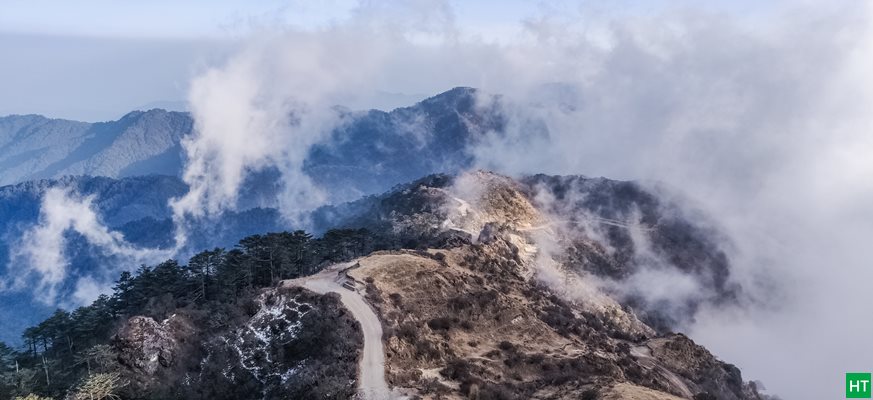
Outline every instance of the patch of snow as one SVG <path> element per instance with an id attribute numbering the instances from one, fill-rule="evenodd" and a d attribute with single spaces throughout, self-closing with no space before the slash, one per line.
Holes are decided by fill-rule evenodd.
<path id="1" fill-rule="evenodd" d="M 301 318 L 314 308 L 311 304 L 299 301 L 293 297 L 282 294 L 273 293 L 269 295 L 262 295 L 258 300 L 260 307 L 255 315 L 242 327 L 220 338 L 221 342 L 237 356 L 239 366 L 253 376 L 258 382 L 265 384 L 273 378 L 277 379 L 283 384 L 299 372 L 301 363 L 284 370 L 279 370 L 272 360 L 272 352 L 277 340 L 282 340 L 282 344 L 286 344 L 295 339 L 302 328 Z M 237 365 L 230 364 L 221 369 L 221 375 L 233 383 L 236 377 L 233 371 Z M 201 361 L 201 372 L 212 357 L 211 350 Z M 278 326 L 286 326 L 281 332 L 276 333 L 274 328 Z M 186 383 L 191 379 L 186 376 Z M 265 392 L 261 394 L 266 397 L 266 385 Z M 202 371 L 198 378 L 202 378 Z"/>

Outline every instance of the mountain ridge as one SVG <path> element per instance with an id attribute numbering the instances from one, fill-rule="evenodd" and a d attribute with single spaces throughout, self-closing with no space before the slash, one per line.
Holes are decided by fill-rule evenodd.
<path id="1" fill-rule="evenodd" d="M 300 231 L 248 236 L 231 249 L 216 248 L 198 253 L 185 263 L 172 260 L 120 274 L 111 294 L 71 313 L 57 311 L 51 318 L 25 331 L 29 350 L 9 353 L 27 371 L 41 371 L 52 378 L 24 385 L 27 390 L 60 397 L 82 390 L 72 383 L 112 374 L 119 383 L 110 390 L 125 399 L 267 399 L 320 397 L 382 399 L 385 392 L 422 399 L 543 399 L 764 400 L 755 383 L 746 382 L 738 368 L 721 360 L 685 336 L 646 324 L 647 303 L 632 307 L 630 298 L 596 282 L 611 275 L 591 260 L 621 256 L 621 248 L 611 256 L 597 246 L 609 246 L 597 232 L 561 222 L 571 214 L 555 214 L 557 208 L 581 217 L 600 211 L 604 228 L 637 229 L 654 219 L 668 226 L 672 216 L 644 209 L 653 194 L 636 193 L 633 185 L 594 178 L 533 176 L 526 182 L 482 170 L 453 176 L 434 175 L 397 187 L 385 195 L 368 197 L 344 214 L 347 222 L 317 238 Z M 346 295 L 366 302 L 379 322 L 364 334 L 360 315 L 349 311 Z M 385 368 L 362 375 L 373 340 L 381 341 Z M 568 202 L 544 203 L 532 190 L 564 191 Z M 595 203 L 577 202 L 569 194 L 583 188 Z M 605 204 L 595 198 L 613 198 L 616 186 L 627 203 Z M 628 274 L 648 265 L 631 263 L 613 265 Z M 623 212 L 641 205 L 643 218 Z M 0 389 L 20 393 L 21 386 L 4 386 L 0 379 Z M 663 251 L 683 253 L 688 249 L 669 247 Z M 707 253 L 720 252 L 700 242 Z M 89 364 L 71 362 L 85 356 Z M 661 233 L 643 230 L 652 239 Z M 680 273 L 696 273 L 676 265 Z M 384 375 L 385 390 L 377 376 Z"/>
<path id="2" fill-rule="evenodd" d="M 348 121 L 337 127 L 324 140 L 311 147 L 301 169 L 320 186 L 328 189 L 330 202 L 336 203 L 353 200 L 363 195 L 382 193 L 397 184 L 413 180 L 430 173 L 460 170 L 470 166 L 473 160 L 468 150 L 483 133 L 503 129 L 503 120 L 495 108 L 479 107 L 480 92 L 475 88 L 458 87 L 433 96 L 412 105 L 388 110 L 347 111 Z M 184 152 L 179 141 L 193 130 L 193 121 L 190 113 L 155 109 L 147 111 L 133 111 L 115 121 L 91 123 L 51 118 L 36 115 L 0 117 L 0 186 L 35 179 L 58 178 L 64 175 L 86 175 L 119 178 L 152 174 L 182 176 Z M 427 152 L 427 157 L 415 156 Z"/>
<path id="3" fill-rule="evenodd" d="M 113 177 L 123 177 L 148 174 L 177 174 L 182 164 L 180 139 L 191 130 L 193 123 L 187 114 L 154 109 L 147 111 L 133 111 L 115 121 L 91 123 L 49 118 L 37 115 L 0 117 L 0 184 L 12 184 L 28 180 L 59 177 L 65 175 L 91 175 Z"/>
<path id="4" fill-rule="evenodd" d="M 386 380 L 394 387 L 431 397 L 536 398 L 620 398 L 634 395 L 657 399 L 690 398 L 760 399 L 754 386 L 743 382 L 737 370 L 673 331 L 687 323 L 701 307 L 736 302 L 743 292 L 731 279 L 731 264 L 719 228 L 661 187 L 579 175 L 532 175 L 512 177 L 475 169 L 471 149 L 488 135 L 502 133 L 507 123 L 499 108 L 502 98 L 460 86 L 410 106 L 389 110 L 348 111 L 342 124 L 309 150 L 301 170 L 328 193 L 328 204 L 309 213 L 313 237 L 282 218 L 275 198 L 283 183 L 280 171 L 268 168 L 250 174 L 243 183 L 237 208 L 187 227 L 189 242 L 172 260 L 122 276 L 115 290 L 123 294 L 128 280 L 160 278 L 179 281 L 172 294 L 148 284 L 149 295 L 122 311 L 111 303 L 88 306 L 113 308 L 113 329 L 99 332 L 121 361 L 120 371 L 138 371 L 130 378 L 136 389 L 206 394 L 197 388 L 218 383 L 212 397 L 233 392 L 239 381 L 263 394 L 308 389 L 285 385 L 301 359 L 286 359 L 275 368 L 260 364 L 240 349 L 249 348 L 260 357 L 284 357 L 281 343 L 297 339 L 268 333 L 297 325 L 312 307 L 320 309 L 311 325 L 323 329 L 340 320 L 350 336 L 354 326 L 338 300 L 291 288 L 275 289 L 279 281 L 312 274 L 336 262 L 354 263 L 335 278 L 348 283 L 373 306 L 385 332 Z M 132 246 L 147 249 L 171 249 L 175 229 L 168 202 L 189 189 L 179 177 L 183 158 L 180 140 L 194 126 L 189 114 L 153 110 L 131 112 L 116 121 L 90 124 L 32 116 L 0 117 L 0 165 L 29 180 L 0 188 L 0 221 L 5 221 L 0 260 L 9 261 L 16 238 L 40 221 L 42 198 L 51 189 L 63 189 L 77 198 L 88 198 L 98 219 Z M 65 295 L 74 288 L 73 278 L 92 276 L 105 280 L 136 268 L 70 229 L 62 233 L 69 280 L 60 285 Z M 225 289 L 244 303 L 220 305 L 223 330 L 213 337 L 201 308 L 208 297 L 208 267 L 200 272 L 199 290 L 191 279 L 202 256 L 230 267 Z M 10 316 L 7 329 L 24 327 L 52 312 L 21 292 L 0 292 L 0 316 Z M 301 370 L 306 382 L 323 372 L 339 370 L 326 359 Z M 202 366 L 203 358 L 217 357 L 240 365 L 234 373 Z M 648 290 L 652 283 L 680 279 L 695 291 Z M 346 375 L 337 374 L 325 393 L 346 393 L 354 389 Z M 537 332 L 572 352 L 560 353 L 533 344 Z M 310 243 L 315 258 L 273 247 L 277 243 L 293 247 Z M 349 343 L 334 343 L 341 353 L 348 373 Z M 48 384 L 46 389 L 60 393 L 66 389 Z"/>

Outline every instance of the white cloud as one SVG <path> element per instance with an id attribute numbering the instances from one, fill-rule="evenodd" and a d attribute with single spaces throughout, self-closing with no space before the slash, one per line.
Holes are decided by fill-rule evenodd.
<path id="1" fill-rule="evenodd" d="M 77 280 L 74 291 L 71 295 L 67 305 L 72 307 L 90 304 L 98 298 L 102 294 L 111 293 L 112 285 L 111 281 L 99 281 L 90 276 L 85 276 Z"/>
<path id="2" fill-rule="evenodd" d="M 873 293 L 866 289 L 873 277 L 869 262 L 873 255 L 867 243 L 873 235 L 873 116 L 869 111 L 873 94 L 873 39 L 869 4 L 837 4 L 784 9 L 761 25 L 730 16 L 686 11 L 612 22 L 594 38 L 555 29 L 541 38 L 542 48 L 530 50 L 524 59 L 505 56 L 505 72 L 518 78 L 492 90 L 508 94 L 511 116 L 509 136 L 492 135 L 475 151 L 480 166 L 512 173 L 541 172 L 659 180 L 698 202 L 725 230 L 734 243 L 732 279 L 744 285 L 744 308 L 702 310 L 690 330 L 692 337 L 711 348 L 721 358 L 739 365 L 747 378 L 763 380 L 770 390 L 787 398 L 826 398 L 840 387 L 829 384 L 845 371 L 868 368 L 873 351 L 856 345 L 873 334 L 871 320 L 857 317 L 873 302 Z M 558 106 L 533 100 L 544 82 L 567 82 L 568 94 Z M 548 125 L 549 136 L 532 137 L 524 121 L 538 117 Z"/>
<path id="3" fill-rule="evenodd" d="M 342 120 L 342 112 L 336 105 L 358 104 L 377 94 L 380 82 L 393 72 L 388 66 L 406 56 L 401 50 L 416 41 L 452 37 L 451 23 L 450 11 L 444 4 L 438 13 L 427 14 L 428 7 L 443 2 L 426 2 L 401 9 L 404 14 L 414 16 L 415 25 L 397 24 L 404 19 L 391 18 L 397 10 L 371 5 L 358 8 L 354 17 L 347 23 L 315 31 L 288 30 L 264 32 L 254 35 L 243 49 L 220 66 L 208 70 L 193 80 L 189 100 L 195 121 L 195 132 L 182 143 L 188 157 L 183 179 L 190 185 L 190 192 L 172 202 L 178 233 L 178 243 L 184 243 L 184 227 L 186 219 L 213 215 L 235 207 L 239 189 L 247 174 L 268 167 L 277 168 L 281 173 L 283 191 L 279 198 L 279 208 L 286 218 L 300 225 L 303 213 L 325 203 L 327 195 L 302 172 L 303 162 L 310 147 L 330 133 Z"/>
<path id="4" fill-rule="evenodd" d="M 66 232 L 76 232 L 82 235 L 89 244 L 126 262 L 109 270 L 99 269 L 88 271 L 80 279 L 72 299 L 76 301 L 93 300 L 94 289 L 98 284 L 98 280 L 115 279 L 114 274 L 126 267 L 134 267 L 142 263 L 154 262 L 170 255 L 167 251 L 136 248 L 126 242 L 120 233 L 109 230 L 100 220 L 92 206 L 93 197 L 81 197 L 62 188 L 50 188 L 44 193 L 40 210 L 39 222 L 24 233 L 15 248 L 10 265 L 12 270 L 8 277 L 12 282 L 11 286 L 20 288 L 35 280 L 34 293 L 39 300 L 47 304 L 53 304 L 58 301 L 67 302 L 67 293 L 60 293 L 59 289 L 70 276 L 69 263 L 65 253 L 67 245 Z"/>

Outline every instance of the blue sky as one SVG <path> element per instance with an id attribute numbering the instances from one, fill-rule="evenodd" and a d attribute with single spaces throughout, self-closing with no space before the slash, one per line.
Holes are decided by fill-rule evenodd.
<path id="1" fill-rule="evenodd" d="M 405 2 L 393 1 L 387 2 L 348 0 L 289 1 L 267 0 L 250 1 L 240 0 L 160 0 L 138 1 L 100 0 L 78 0 L 74 2 L 61 0 L 6 0 L 0 15 L 0 32 L 67 36 L 71 35 L 122 38 L 148 38 L 197 39 L 233 36 L 242 33 L 254 20 L 263 23 L 277 22 L 305 27 L 314 27 L 346 19 L 362 3 L 381 4 L 414 4 L 422 8 L 437 6 L 444 1 L 420 0 Z M 516 26 L 520 20 L 536 15 L 540 10 L 571 10 L 586 9 L 596 12 L 600 10 L 645 12 L 662 8 L 666 5 L 695 5 L 690 1 L 641 0 L 605 1 L 554 1 L 488 0 L 470 1 L 448 0 L 458 24 L 468 30 L 488 34 Z M 706 8 L 746 11 L 765 7 L 759 2 L 744 0 L 706 2 Z"/>
<path id="2" fill-rule="evenodd" d="M 35 34 L 127 37 L 140 38 L 200 38 L 221 36 L 247 19 L 276 14 L 297 14 L 299 20 L 311 23 L 332 18 L 350 10 L 349 2 L 328 0 L 312 6 L 298 1 L 292 7 L 281 1 L 196 0 L 190 1 L 171 1 L 165 0 L 141 1 L 85 0 L 73 2 L 49 0 L 15 0 L 4 5 L 4 11 L 0 17 L 0 25 L 4 31 Z"/>
<path id="3" fill-rule="evenodd" d="M 0 115 L 36 113 L 54 117 L 92 121 L 114 119 L 133 109 L 157 105 L 169 108 L 185 99 L 189 79 L 205 66 L 214 64 L 234 51 L 236 42 L 257 26 L 292 26 L 305 29 L 314 29 L 347 20 L 358 5 L 357 1 L 342 0 L 292 1 L 193 0 L 187 1 L 154 0 L 148 1 L 80 0 L 74 2 L 57 0 L 12 0 L 3 3 L 0 19 L 0 87 L 4 88 L 0 101 Z M 452 4 L 457 23 L 498 38 L 538 7 L 533 3 L 514 0 L 501 2 L 498 8 L 494 2 Z"/>
<path id="4" fill-rule="evenodd" d="M 0 31 L 33 34 L 72 35 L 148 38 L 198 39 L 231 36 L 241 33 L 252 21 L 285 23 L 305 27 L 314 27 L 348 18 L 360 2 L 349 0 L 290 1 L 263 0 L 257 1 L 227 0 L 190 0 L 186 1 L 154 0 L 149 1 L 81 0 L 75 2 L 52 0 L 13 0 L 4 3 L 3 12 L 0 16 Z M 452 1 L 451 5 L 460 21 L 470 26 L 479 26 L 482 30 L 512 24 L 540 8 L 537 2 L 516 0 L 470 2 Z M 434 2 L 420 2 L 425 7 Z"/>
<path id="5" fill-rule="evenodd" d="M 341 0 L 299 1 L 187 0 L 119 1 L 115 0 L 6 0 L 0 13 L 0 85 L 4 89 L 0 99 L 0 115 L 37 113 L 53 117 L 94 121 L 114 119 L 133 109 L 160 105 L 169 108 L 185 100 L 189 80 L 206 66 L 215 64 L 233 52 L 238 40 L 259 27 L 291 26 L 304 29 L 315 29 L 348 20 L 362 3 L 399 18 L 400 13 L 391 14 L 391 8 L 413 7 L 426 14 L 429 8 L 442 7 L 446 2 L 438 0 L 421 0 L 410 2 L 388 2 Z M 449 1 L 454 26 L 464 35 L 495 41 L 512 40 L 522 21 L 543 14 L 588 13 L 594 18 L 601 12 L 649 12 L 667 4 L 662 1 L 563 1 L 541 2 L 517 0 L 457 1 Z M 755 7 L 749 1 L 709 3 L 707 7 L 739 10 Z"/>

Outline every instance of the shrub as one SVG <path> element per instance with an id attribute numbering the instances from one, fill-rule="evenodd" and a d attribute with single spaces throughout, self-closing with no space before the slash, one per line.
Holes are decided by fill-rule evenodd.
<path id="1" fill-rule="evenodd" d="M 414 342 L 417 337 L 417 330 L 415 326 L 411 323 L 405 323 L 400 325 L 396 331 L 398 337 L 405 340 L 409 342 Z"/>
<path id="2" fill-rule="evenodd" d="M 515 388 L 507 383 L 502 383 L 501 385 L 487 384 L 479 390 L 479 400 L 513 400 L 520 397 L 515 392 Z"/>
<path id="3" fill-rule="evenodd" d="M 81 384 L 72 398 L 75 400 L 88 400 L 121 399 L 116 393 L 121 387 L 127 386 L 127 382 L 123 381 L 118 373 L 99 373 L 90 376 Z"/>
<path id="4" fill-rule="evenodd" d="M 473 304 L 469 296 L 470 295 L 460 295 L 449 300 L 448 303 L 449 308 L 455 310 L 463 310 L 472 307 Z"/>
<path id="5" fill-rule="evenodd" d="M 628 355 L 629 354 L 631 349 L 629 344 L 625 343 L 619 343 L 617 346 L 617 352 L 620 354 Z"/>
<path id="6" fill-rule="evenodd" d="M 439 318 L 434 318 L 428 321 L 428 326 L 433 330 L 441 330 L 445 331 L 449 330 L 452 326 L 452 321 L 450 318 L 442 317 L 437 317 Z"/>
<path id="7" fill-rule="evenodd" d="M 469 379 L 471 375 L 472 366 L 470 362 L 464 359 L 454 359 L 448 363 L 448 365 L 440 371 L 441 375 L 450 379 L 463 382 Z"/>
<path id="8" fill-rule="evenodd" d="M 26 396 L 18 396 L 13 399 L 14 400 L 52 400 L 51 398 L 47 397 L 42 397 L 35 394 L 29 394 Z"/>
<path id="9" fill-rule="evenodd" d="M 430 379 L 421 380 L 422 390 L 424 393 L 435 394 L 439 396 L 436 398 L 440 398 L 442 394 L 443 395 L 447 395 L 451 393 L 451 389 L 445 385 L 439 382 L 439 380 L 435 378 Z"/>
<path id="10" fill-rule="evenodd" d="M 440 350 L 431 342 L 427 340 L 418 340 L 415 342 L 416 356 L 425 359 L 439 359 L 441 355 Z"/>
<path id="11" fill-rule="evenodd" d="M 541 353 L 531 355 L 528 359 L 528 363 L 533 364 L 542 364 L 545 359 L 545 355 Z"/>
<path id="12" fill-rule="evenodd" d="M 366 284 L 366 290 L 367 298 L 372 302 L 376 304 L 382 303 L 381 294 L 379 290 L 371 281 Z"/>

